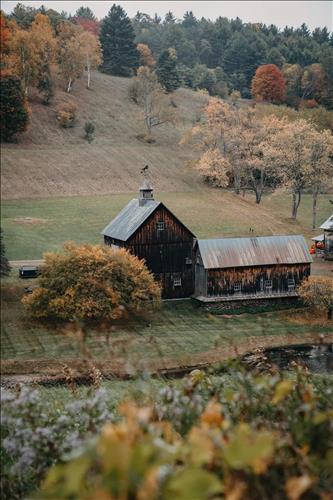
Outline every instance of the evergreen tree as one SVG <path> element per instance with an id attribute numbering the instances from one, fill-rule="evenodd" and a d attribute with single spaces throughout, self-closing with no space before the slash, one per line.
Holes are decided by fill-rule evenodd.
<path id="1" fill-rule="evenodd" d="M 125 12 L 121 7 L 114 4 L 111 8 L 107 16 L 103 19 L 100 34 L 100 40 L 103 52 L 103 63 L 101 67 L 102 71 L 106 73 L 121 76 L 130 76 L 139 64 L 139 54 L 134 43 L 135 33 L 130 20 Z"/>
<path id="2" fill-rule="evenodd" d="M 285 60 L 280 51 L 275 47 L 274 47 L 270 49 L 267 56 L 267 63 L 269 64 L 273 64 L 280 68 L 282 68 L 282 67 L 285 62 Z"/>
<path id="3" fill-rule="evenodd" d="M 29 116 L 26 101 L 20 80 L 15 76 L 7 76 L 0 79 L 0 125 L 1 139 L 7 141 L 11 139 L 17 132 L 23 132 L 26 128 L 29 120 Z"/>
<path id="4" fill-rule="evenodd" d="M 177 67 L 177 57 L 175 49 L 170 48 L 163 51 L 160 56 L 157 63 L 156 69 L 156 73 L 159 81 L 162 86 L 167 92 L 171 92 L 179 88 L 181 83 L 180 78 Z"/>
<path id="5" fill-rule="evenodd" d="M 0 251 L 1 263 L 0 274 L 1 278 L 9 275 L 11 268 L 8 261 L 7 257 L 5 255 L 5 247 L 3 243 L 2 236 L 2 228 L 0 228 Z"/>
<path id="6" fill-rule="evenodd" d="M 75 18 L 80 18 L 93 21 L 96 21 L 96 18 L 94 14 L 90 8 L 82 6 L 78 8 L 75 14 Z"/>

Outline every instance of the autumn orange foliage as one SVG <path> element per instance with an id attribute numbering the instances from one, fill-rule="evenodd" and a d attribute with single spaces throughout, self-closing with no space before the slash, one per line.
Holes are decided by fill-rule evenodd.
<path id="1" fill-rule="evenodd" d="M 252 80 L 251 91 L 253 97 L 257 100 L 262 100 L 272 102 L 281 102 L 283 98 L 285 91 L 286 83 L 282 72 L 276 65 L 272 64 L 266 64 L 268 65 L 263 65 L 258 68 Z"/>
<path id="2" fill-rule="evenodd" d="M 146 267 L 143 261 L 132 255 L 124 249 L 114 249 L 108 246 L 92 245 L 87 244 L 78 246 L 73 243 L 66 243 L 62 253 L 48 253 L 44 254 L 45 261 L 39 281 L 39 287 L 34 290 L 32 294 L 25 296 L 22 301 L 26 306 L 29 313 L 37 319 L 44 319 L 48 318 L 69 321 L 113 321 L 132 314 L 140 314 L 159 304 L 160 296 L 160 289 L 153 276 Z"/>

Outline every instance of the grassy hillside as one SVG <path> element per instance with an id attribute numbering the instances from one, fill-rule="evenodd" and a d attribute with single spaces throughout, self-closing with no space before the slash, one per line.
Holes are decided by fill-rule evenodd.
<path id="1" fill-rule="evenodd" d="M 7 253 L 10 259 L 39 259 L 44 251 L 59 249 L 66 240 L 97 243 L 101 242 L 100 231 L 137 192 L 142 179 L 140 168 L 149 163 L 156 198 L 164 202 L 201 238 L 224 236 L 248 236 L 250 225 L 258 235 L 303 233 L 309 238 L 315 234 L 311 229 L 311 197 L 304 194 L 296 223 L 290 220 L 290 195 L 280 193 L 266 196 L 260 206 L 254 204 L 254 195 L 238 196 L 231 192 L 205 187 L 190 163 L 197 153 L 189 145 L 178 145 L 182 134 L 197 121 L 207 100 L 204 95 L 187 89 L 179 89 L 172 95 L 178 119 L 176 126 L 166 124 L 155 130 L 156 143 L 148 144 L 137 138 L 144 132 L 141 109 L 128 99 L 129 79 L 109 76 L 94 72 L 92 90 L 88 90 L 84 79 L 75 82 L 73 95 L 66 94 L 58 82 L 56 97 L 50 106 L 44 106 L 37 95 L 31 96 L 32 120 L 28 130 L 20 136 L 18 144 L 2 144 L 2 217 Z M 77 103 L 78 111 L 77 125 L 70 129 L 60 129 L 55 112 L 67 100 Z M 332 211 L 326 195 L 320 197 L 318 209 L 318 224 L 326 219 Z M 96 137 L 92 145 L 85 142 L 83 126 L 88 119 L 96 124 Z"/>
<path id="2" fill-rule="evenodd" d="M 197 177 L 187 163 L 193 156 L 193 150 L 188 146 L 177 145 L 184 130 L 192 125 L 200 114 L 206 98 L 199 93 L 184 89 L 180 89 L 174 94 L 173 99 L 178 119 L 176 126 L 165 124 L 155 130 L 154 134 L 157 141 L 151 145 L 143 142 L 136 137 L 145 132 L 140 107 L 129 100 L 127 91 L 130 79 L 114 77 L 95 72 L 93 76 L 92 89 L 87 90 L 85 79 L 76 80 L 72 96 L 63 91 L 59 82 L 55 99 L 49 107 L 43 105 L 37 95 L 33 96 L 30 105 L 32 112 L 32 119 L 28 130 L 20 136 L 18 144 L 2 144 L 2 198 L 21 198 L 101 194 L 135 191 L 140 181 L 140 169 L 146 164 L 150 165 L 153 185 L 161 191 L 187 191 L 195 188 Z M 56 111 L 66 101 L 74 102 L 78 109 L 78 119 L 75 127 L 70 129 L 62 129 L 57 122 Z M 86 121 L 93 121 L 96 127 L 95 140 L 91 145 L 85 141 L 83 128 Z"/>

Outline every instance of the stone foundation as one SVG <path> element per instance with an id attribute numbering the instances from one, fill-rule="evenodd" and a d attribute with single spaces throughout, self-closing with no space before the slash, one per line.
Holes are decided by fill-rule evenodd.
<path id="1" fill-rule="evenodd" d="M 233 313 L 238 314 L 248 312 L 254 312 L 252 313 L 292 308 L 303 306 L 302 301 L 297 297 L 279 297 L 281 298 L 267 299 L 262 298 L 247 300 L 245 299 L 241 301 L 238 300 L 225 302 L 208 302 L 204 303 L 197 301 L 198 306 L 209 312 L 216 314 L 231 314 Z"/>

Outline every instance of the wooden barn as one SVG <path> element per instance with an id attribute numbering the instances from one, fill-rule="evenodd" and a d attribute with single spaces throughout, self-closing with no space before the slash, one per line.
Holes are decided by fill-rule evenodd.
<path id="1" fill-rule="evenodd" d="M 194 234 L 162 203 L 154 200 L 153 191 L 148 182 L 144 181 L 139 193 L 139 199 L 132 199 L 109 225 L 102 231 L 105 244 L 125 248 L 138 257 L 145 260 L 147 267 L 152 271 L 162 287 L 162 298 L 183 298 L 192 296 L 194 289 L 194 277 L 193 254 L 195 238 Z"/>
<path id="2" fill-rule="evenodd" d="M 297 296 L 297 287 L 303 279 L 309 276 L 312 259 L 309 253 L 306 242 L 303 236 L 277 236 L 242 238 L 231 238 L 198 240 L 195 247 L 195 298 L 203 302 L 209 302 L 220 301 Z"/>
<path id="3" fill-rule="evenodd" d="M 323 238 L 324 250 L 324 258 L 328 260 L 333 260 L 333 214 L 319 227 L 324 230 Z"/>

